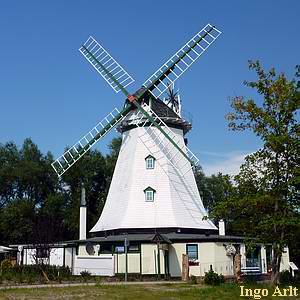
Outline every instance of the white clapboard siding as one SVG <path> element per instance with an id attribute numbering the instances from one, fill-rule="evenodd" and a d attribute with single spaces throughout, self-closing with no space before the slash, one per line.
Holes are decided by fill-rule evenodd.
<path id="1" fill-rule="evenodd" d="M 139 127 L 124 132 L 122 136 L 122 143 L 108 195 L 103 211 L 96 225 L 92 228 L 91 232 L 129 228 L 159 228 L 174 227 L 204 229 L 217 229 L 210 220 L 202 220 L 206 213 L 197 188 L 195 179 L 191 169 L 183 178 L 160 150 L 154 144 L 151 153 L 140 138 L 145 132 L 145 128 Z M 156 190 L 154 202 L 145 202 L 144 189 L 149 186 Z M 156 158 L 154 170 L 146 169 L 145 159 L 150 153 Z M 181 129 L 177 129 L 171 128 L 182 144 L 184 144 L 183 133 Z M 186 159 L 181 159 L 180 164 L 186 164 Z M 180 165 L 175 167 L 180 169 Z M 173 145 L 174 151 L 177 151 Z"/>

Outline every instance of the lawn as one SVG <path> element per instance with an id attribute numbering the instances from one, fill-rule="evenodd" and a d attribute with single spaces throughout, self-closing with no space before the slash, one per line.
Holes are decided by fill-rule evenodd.
<path id="1" fill-rule="evenodd" d="M 233 284 L 226 284 L 216 287 L 210 287 L 208 286 L 177 283 L 175 284 L 159 284 L 135 285 L 107 285 L 85 286 L 69 287 L 26 289 L 0 290 L 0 299 L 3 300 L 20 299 L 24 300 L 28 299 L 32 300 L 36 299 L 43 300 L 62 299 L 66 300 L 70 299 L 74 300 L 79 299 L 103 299 L 107 300 L 114 299 L 123 299 L 154 300 L 161 299 L 166 300 L 187 299 L 203 299 L 207 300 L 214 299 L 251 299 L 248 297 L 240 297 L 240 287 Z M 268 288 L 270 296 L 266 297 L 262 297 L 262 299 L 274 299 L 271 295 L 274 289 L 273 287 L 267 286 L 257 285 L 252 288 Z M 274 297 L 277 299 L 300 299 L 299 295 L 295 297 Z"/>

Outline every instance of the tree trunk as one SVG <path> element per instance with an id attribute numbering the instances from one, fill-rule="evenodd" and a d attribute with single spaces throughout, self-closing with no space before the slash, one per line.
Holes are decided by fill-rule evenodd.
<path id="1" fill-rule="evenodd" d="M 189 260 L 187 255 L 186 254 L 182 254 L 182 280 L 184 281 L 188 281 L 189 277 Z"/>
<path id="2" fill-rule="evenodd" d="M 238 254 L 235 254 L 233 258 L 234 270 L 234 274 L 236 278 L 236 281 L 239 282 L 241 281 L 241 256 L 238 252 Z"/>
<path id="3" fill-rule="evenodd" d="M 279 250 L 277 245 L 276 248 L 274 246 L 273 249 L 272 268 L 271 281 L 274 284 L 278 284 L 279 282 L 280 262 L 281 263 L 282 252 L 280 251 Z"/>

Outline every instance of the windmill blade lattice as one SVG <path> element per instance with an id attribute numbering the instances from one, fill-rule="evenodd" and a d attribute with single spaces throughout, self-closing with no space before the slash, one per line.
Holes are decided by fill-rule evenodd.
<path id="1" fill-rule="evenodd" d="M 98 141 L 102 138 L 116 126 L 120 122 L 124 119 L 130 110 L 129 110 L 128 106 L 120 112 L 116 107 L 94 127 L 77 142 L 62 155 L 53 162 L 52 165 L 53 168 L 59 177 L 61 176 L 76 162 Z"/>
<path id="2" fill-rule="evenodd" d="M 107 74 L 105 75 L 113 81 L 124 94 L 126 97 L 130 96 L 129 92 L 126 90 L 125 86 L 122 85 L 122 82 L 119 82 L 119 78 L 115 78 L 117 74 L 113 74 L 110 70 L 103 66 L 102 62 L 101 62 L 97 59 L 100 59 L 94 55 L 91 51 L 95 51 L 94 45 L 93 42 L 84 43 L 90 48 L 88 49 L 87 50 L 86 46 L 81 46 L 85 49 L 82 50 L 86 56 L 86 58 L 95 66 L 100 66 L 96 68 L 101 70 L 102 68 L 103 72 L 99 74 Z M 131 103 L 133 103 L 127 105 L 129 111 L 133 104 L 148 120 L 151 124 L 158 128 L 160 132 L 164 135 L 167 140 L 172 143 L 175 148 L 184 156 L 193 164 L 193 162 L 183 151 L 172 139 L 165 131 L 156 121 L 156 119 L 155 119 L 145 111 L 139 102 L 140 98 L 142 98 L 142 94 L 138 97 L 133 99 Z M 97 43 L 97 45 L 101 45 L 99 44 Z M 106 51 L 107 55 L 110 55 L 107 53 Z M 95 41 L 94 38 L 93 41 Z"/>
<path id="3" fill-rule="evenodd" d="M 98 42 L 93 37 L 89 37 L 87 41 L 81 46 L 79 50 L 87 60 L 108 83 L 116 92 L 122 91 L 127 98 L 127 101 L 122 111 L 115 109 L 110 113 L 81 139 L 51 164 L 58 175 L 60 177 L 94 145 L 98 141 L 126 117 L 133 108 L 137 108 L 139 117 L 139 121 L 143 121 L 142 125 L 138 121 L 137 125 L 147 127 L 146 131 L 150 136 L 159 146 L 163 146 L 163 151 L 168 150 L 165 154 L 171 163 L 176 167 L 180 160 L 185 159 L 185 166 L 190 170 L 191 166 L 196 165 L 198 160 L 192 152 L 184 145 L 180 146 L 172 130 L 145 104 L 141 105 L 147 91 L 157 98 L 186 71 L 215 40 L 222 33 L 214 27 L 208 24 L 198 33 L 174 55 L 156 72 L 143 84 L 143 89 L 138 90 L 134 95 L 130 95 L 126 89 L 134 80 Z M 159 130 L 153 130 L 155 128 Z"/>
<path id="4" fill-rule="evenodd" d="M 87 40 L 79 49 L 79 50 L 87 60 L 112 88 L 117 93 L 135 81 L 128 73 L 94 38 L 90 36 Z"/>
<path id="5" fill-rule="evenodd" d="M 168 88 L 170 84 L 172 84 L 194 63 L 209 47 L 218 37 L 222 33 L 213 26 L 208 24 L 194 36 L 178 51 L 165 63 L 151 76 L 144 82 L 143 86 L 148 89 L 155 98 L 157 98 L 163 94 Z"/>

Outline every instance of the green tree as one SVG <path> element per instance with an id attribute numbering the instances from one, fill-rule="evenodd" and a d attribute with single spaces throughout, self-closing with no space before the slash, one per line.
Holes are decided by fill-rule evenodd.
<path id="1" fill-rule="evenodd" d="M 113 173 L 120 147 L 121 138 L 114 138 L 108 146 L 110 151 L 105 157 L 98 150 L 93 150 L 89 151 L 64 174 L 62 178 L 62 182 L 65 187 L 65 191 L 67 195 L 68 203 L 66 210 L 66 221 L 68 225 L 68 228 L 72 229 L 73 238 L 78 237 L 78 227 L 81 186 L 84 184 L 86 191 L 88 218 L 87 228 L 89 229 L 94 226 L 100 215 L 103 209 Z"/>
<path id="2" fill-rule="evenodd" d="M 59 192 L 60 193 L 49 194 L 43 203 L 43 205 L 37 209 L 34 218 L 33 227 L 34 239 L 34 243 L 38 244 L 42 244 L 55 242 L 73 238 L 72 231 L 68 227 L 66 221 L 66 217 L 67 213 L 66 209 L 68 203 L 67 198 L 65 193 Z"/>
<path id="3" fill-rule="evenodd" d="M 2 241 L 15 242 L 33 242 L 32 238 L 36 236 L 33 233 L 35 219 L 49 194 L 54 193 L 59 190 L 58 179 L 51 167 L 52 157 L 49 153 L 45 156 L 40 152 L 37 146 L 30 139 L 26 139 L 23 144 L 20 151 L 15 144 L 11 142 L 4 145 L 0 145 L 0 227 L 4 229 L 0 231 L 0 236 Z"/>
<path id="4" fill-rule="evenodd" d="M 0 210 L 11 201 L 15 198 L 16 194 L 17 184 L 16 175 L 16 171 L 19 165 L 20 157 L 17 147 L 14 143 L 10 142 L 4 145 L 0 145 Z"/>
<path id="5" fill-rule="evenodd" d="M 12 201 L 5 207 L 6 208 L 1 210 L 0 215 L 0 232 L 4 233 L 3 237 L 2 242 L 9 243 L 28 243 L 33 242 L 33 227 L 35 212 L 35 207 L 34 202 L 27 199 L 15 199 Z"/>
<path id="6" fill-rule="evenodd" d="M 194 174 L 197 186 L 201 196 L 204 206 L 208 212 L 211 212 L 218 203 L 222 202 L 231 197 L 235 190 L 230 175 L 225 174 L 225 175 L 220 172 L 217 174 L 213 174 L 210 176 L 205 175 L 201 166 L 199 166 L 194 169 Z"/>
<path id="7" fill-rule="evenodd" d="M 20 149 L 12 142 L 0 146 L 0 240 L 4 243 L 31 243 L 40 244 L 54 242 L 61 240 L 78 238 L 78 227 L 81 185 L 85 185 L 87 193 L 88 217 L 88 228 L 92 227 L 98 219 L 103 208 L 120 147 L 121 139 L 112 139 L 109 145 L 110 153 L 104 157 L 97 149 L 90 151 L 81 159 L 59 180 L 51 166 L 54 157 L 49 152 L 45 156 L 30 139 L 26 139 Z"/>
<path id="8" fill-rule="evenodd" d="M 119 153 L 121 146 L 122 141 L 121 137 L 117 138 L 112 139 L 112 140 L 108 146 L 110 151 L 108 155 L 106 157 L 107 170 L 109 178 L 111 179 L 115 168 L 116 163 Z M 109 183 L 110 185 L 110 182 Z"/>
<path id="9" fill-rule="evenodd" d="M 236 178 L 237 186 L 237 194 L 224 202 L 220 202 L 213 212 L 215 216 L 225 218 L 233 223 L 236 230 L 249 237 L 255 237 L 264 243 L 272 244 L 273 249 L 272 270 L 272 282 L 277 282 L 283 248 L 292 243 L 300 224 L 299 211 L 300 206 L 299 197 L 299 124 L 296 115 L 299 111 L 300 99 L 299 84 L 297 80 L 300 72 L 296 72 L 296 78 L 289 81 L 285 74 L 277 74 L 274 68 L 267 72 L 263 69 L 258 61 L 254 62 L 250 61 L 249 68 L 255 71 L 258 77 L 257 81 L 245 82 L 245 85 L 256 90 L 260 96 L 258 101 L 241 97 L 236 97 L 230 100 L 233 112 L 227 115 L 230 130 L 243 131 L 248 129 L 261 139 L 263 146 L 256 152 L 248 156 L 242 166 L 239 174 Z"/>

